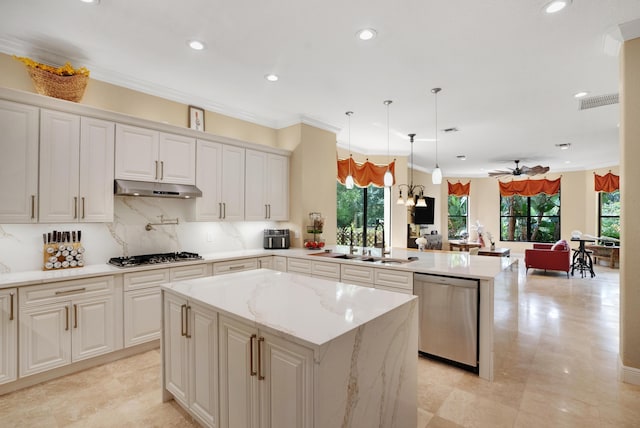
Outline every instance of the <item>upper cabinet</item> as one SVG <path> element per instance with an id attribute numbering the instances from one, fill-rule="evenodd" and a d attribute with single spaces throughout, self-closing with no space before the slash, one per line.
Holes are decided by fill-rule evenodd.
<path id="1" fill-rule="evenodd" d="M 187 137 L 164 133 L 153 130 L 127 125 L 117 124 L 116 129 L 116 144 L 115 175 L 116 179 L 124 179 L 142 181 L 156 181 L 180 184 L 195 184 L 196 164 L 196 144 L 195 139 Z"/>
<path id="2" fill-rule="evenodd" d="M 196 200 L 196 220 L 203 221 L 240 221 L 244 220 L 245 149 L 209 141 L 197 140 L 197 174 L 196 185 L 204 195 Z"/>
<path id="3" fill-rule="evenodd" d="M 245 220 L 266 220 L 281 221 L 288 220 L 289 214 L 289 157 L 247 149 L 246 154 Z"/>
<path id="4" fill-rule="evenodd" d="M 40 176 L 39 221 L 55 223 L 74 222 L 108 222 L 113 220 L 113 175 L 114 123 L 88 118 L 82 118 L 76 115 L 43 109 L 41 113 L 40 136 Z"/>
<path id="5" fill-rule="evenodd" d="M 38 152 L 39 130 L 39 109 L 36 107 L 0 100 L 0 171 L 0 223 L 31 223 L 37 221 L 38 186 Z"/>

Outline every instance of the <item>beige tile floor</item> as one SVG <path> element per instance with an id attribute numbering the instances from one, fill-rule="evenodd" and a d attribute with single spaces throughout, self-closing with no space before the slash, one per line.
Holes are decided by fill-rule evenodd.
<path id="1" fill-rule="evenodd" d="M 517 287 L 505 281 L 496 286 L 496 350 L 502 357 L 496 360 L 495 382 L 490 383 L 464 371 L 421 358 L 418 365 L 418 428 L 469 427 L 640 427 L 640 387 L 621 383 L 616 380 L 616 364 L 618 356 L 619 300 L 618 271 L 598 266 L 595 278 L 568 278 L 562 273 L 531 272 L 526 276 L 520 262 Z M 173 402 L 162 403 L 160 398 L 159 349 L 81 372 L 0 397 L 0 427 L 190 427 L 198 425 Z"/>

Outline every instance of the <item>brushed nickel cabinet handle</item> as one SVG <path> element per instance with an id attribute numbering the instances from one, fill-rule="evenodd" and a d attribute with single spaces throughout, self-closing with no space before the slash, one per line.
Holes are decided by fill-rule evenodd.
<path id="1" fill-rule="evenodd" d="M 78 327 L 78 311 L 77 304 L 75 304 L 73 305 L 74 309 L 74 328 L 77 329 Z"/>
<path id="2" fill-rule="evenodd" d="M 69 306 L 65 306 L 65 316 L 66 320 L 65 331 L 68 331 L 69 329 Z"/>
<path id="3" fill-rule="evenodd" d="M 155 164 L 155 179 L 158 179 L 158 162 L 156 159 Z"/>
<path id="4" fill-rule="evenodd" d="M 268 204 L 268 219 L 272 218 L 271 217 L 271 206 L 272 205 Z"/>
<path id="5" fill-rule="evenodd" d="M 72 218 L 77 219 L 78 217 L 78 199 L 77 197 L 73 197 L 74 201 L 73 203 L 74 205 L 74 217 Z"/>
<path id="6" fill-rule="evenodd" d="M 56 291 L 55 294 L 57 296 L 71 294 L 80 293 L 86 291 L 86 287 L 82 287 L 82 288 L 75 289 L 63 291 Z"/>
<path id="7" fill-rule="evenodd" d="M 160 180 L 163 180 L 164 176 L 164 162 L 162 161 L 160 161 Z"/>
<path id="8" fill-rule="evenodd" d="M 266 378 L 265 377 L 262 372 L 262 343 L 264 343 L 264 337 L 260 337 L 259 339 L 258 337 L 258 380 L 263 380 Z"/>
<path id="9" fill-rule="evenodd" d="M 85 219 L 85 197 L 82 197 L 81 199 L 82 205 L 81 203 L 82 207 L 82 219 Z"/>
<path id="10" fill-rule="evenodd" d="M 255 376 L 258 374 L 257 373 L 254 369 L 254 341 L 257 337 L 257 335 L 256 334 L 252 334 L 250 338 L 250 376 Z"/>
<path id="11" fill-rule="evenodd" d="M 226 219 L 226 202 L 223 202 L 223 219 Z"/>
<path id="12" fill-rule="evenodd" d="M 9 321 L 15 320 L 14 319 L 14 294 L 12 291 L 10 294 L 10 308 Z"/>
<path id="13" fill-rule="evenodd" d="M 35 195 L 31 195 L 31 219 L 35 219 Z"/>
<path id="14" fill-rule="evenodd" d="M 187 306 L 186 309 L 186 323 L 185 330 L 186 334 L 185 335 L 187 339 L 191 338 L 190 327 L 189 322 L 191 310 L 191 306 Z"/>
<path id="15" fill-rule="evenodd" d="M 186 304 L 182 304 L 184 305 L 181 305 L 181 336 L 186 336 L 185 325 L 185 317 L 186 309 L 187 305 Z"/>
<path id="16" fill-rule="evenodd" d="M 222 204 L 223 203 L 219 202 L 219 214 L 218 218 L 221 219 L 222 219 Z"/>
<path id="17" fill-rule="evenodd" d="M 268 206 L 269 205 L 265 204 L 265 219 L 268 219 L 269 218 L 268 213 Z"/>
<path id="18" fill-rule="evenodd" d="M 242 265 L 232 265 L 234 266 L 229 266 L 229 270 L 237 270 L 242 269 L 246 266 Z"/>

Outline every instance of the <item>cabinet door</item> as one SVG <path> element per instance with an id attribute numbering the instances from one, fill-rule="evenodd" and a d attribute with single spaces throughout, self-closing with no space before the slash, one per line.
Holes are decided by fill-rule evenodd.
<path id="1" fill-rule="evenodd" d="M 260 332 L 259 350 L 261 357 L 259 372 L 263 372 L 264 379 L 259 382 L 260 388 L 260 428 L 313 428 L 313 354 L 312 350 L 270 334 Z"/>
<path id="2" fill-rule="evenodd" d="M 289 219 L 289 157 L 272 154 L 267 154 L 267 191 L 268 219 L 275 221 L 284 221 Z"/>
<path id="3" fill-rule="evenodd" d="M 149 288 L 132 290 L 124 292 L 124 346 L 127 347 L 133 346 L 153 340 L 159 339 L 161 330 L 161 294 L 160 287 L 151 287 Z"/>
<path id="4" fill-rule="evenodd" d="M 159 169 L 158 159 L 159 147 L 159 132 L 152 130 L 126 125 L 116 124 L 115 174 L 115 178 L 142 181 L 157 181 Z"/>
<path id="5" fill-rule="evenodd" d="M 273 256 L 269 256 L 267 257 L 259 257 L 257 260 L 259 269 L 263 268 L 266 269 L 274 269 L 273 258 Z"/>
<path id="6" fill-rule="evenodd" d="M 79 221 L 84 222 L 113 222 L 114 204 L 114 193 L 113 189 L 114 171 L 114 144 L 115 125 L 111 122 L 91 118 L 81 117 L 81 124 L 79 174 L 80 178 L 79 185 Z"/>
<path id="7" fill-rule="evenodd" d="M 48 110 L 41 111 L 39 196 L 39 222 L 46 222 L 61 223 L 78 221 L 79 164 L 80 116 Z"/>
<path id="8" fill-rule="evenodd" d="M 188 406 L 188 346 L 185 330 L 187 301 L 186 300 L 165 292 L 163 293 L 164 305 L 164 338 L 163 346 L 164 362 L 164 378 L 165 388 L 173 395 L 175 399 Z"/>
<path id="9" fill-rule="evenodd" d="M 222 316 L 219 317 L 219 341 L 220 345 L 219 354 L 220 363 L 219 367 L 220 385 L 219 391 L 220 397 L 220 427 L 225 428 L 258 428 L 258 414 L 257 355 L 257 332 L 253 327 Z"/>
<path id="10" fill-rule="evenodd" d="M 159 180 L 163 182 L 181 184 L 186 184 L 193 185 L 196 181 L 196 140 L 192 138 L 170 134 L 161 133 L 159 145 Z"/>
<path id="11" fill-rule="evenodd" d="M 245 197 L 245 220 L 251 221 L 254 220 L 268 220 L 268 190 L 267 153 L 247 149 L 245 155 L 246 176 Z"/>
<path id="12" fill-rule="evenodd" d="M 287 272 L 287 258 L 283 256 L 273 256 L 273 265 L 272 269 L 275 270 L 283 272 Z"/>
<path id="13" fill-rule="evenodd" d="M 0 100 L 0 154 L 0 202 L 0 223 L 31 223 L 37 221 L 38 187 L 38 153 L 39 131 L 39 108 Z"/>
<path id="14" fill-rule="evenodd" d="M 245 163 L 244 159 L 245 153 L 245 149 L 226 145 L 223 148 L 222 178 L 222 219 L 228 221 L 240 221 L 244 220 L 244 210 L 245 174 Z"/>
<path id="15" fill-rule="evenodd" d="M 116 350 L 114 308 L 113 295 L 90 299 L 74 299 L 72 303 L 72 361 L 77 361 L 89 358 Z"/>
<path id="16" fill-rule="evenodd" d="M 20 345 L 20 367 L 19 372 L 22 377 L 45 371 L 71 363 L 71 329 L 70 306 L 68 302 L 53 304 L 20 309 L 20 325 L 19 329 Z"/>
<path id="17" fill-rule="evenodd" d="M 17 288 L 0 290 L 0 384 L 13 381 L 17 379 L 17 359 L 18 349 L 17 328 L 18 324 L 17 319 Z"/>
<path id="18" fill-rule="evenodd" d="M 196 185 L 202 192 L 202 197 L 196 199 L 196 212 L 195 219 L 199 221 L 217 221 L 222 220 L 222 145 L 218 143 L 197 140 L 197 149 Z"/>
<path id="19" fill-rule="evenodd" d="M 188 311 L 189 357 L 190 372 L 188 384 L 189 388 L 189 408 L 210 427 L 218 427 L 218 330 L 217 313 L 197 304 L 190 302 L 188 306 Z"/>

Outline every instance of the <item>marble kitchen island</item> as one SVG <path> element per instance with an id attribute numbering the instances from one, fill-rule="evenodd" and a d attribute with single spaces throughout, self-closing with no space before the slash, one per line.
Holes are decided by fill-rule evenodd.
<path id="1" fill-rule="evenodd" d="M 415 427 L 417 423 L 417 366 L 418 302 L 415 296 L 270 270 L 261 269 L 166 284 L 162 288 L 163 311 L 162 356 L 164 401 L 173 398 L 205 426 L 234 427 L 322 428 L 343 427 Z"/>

